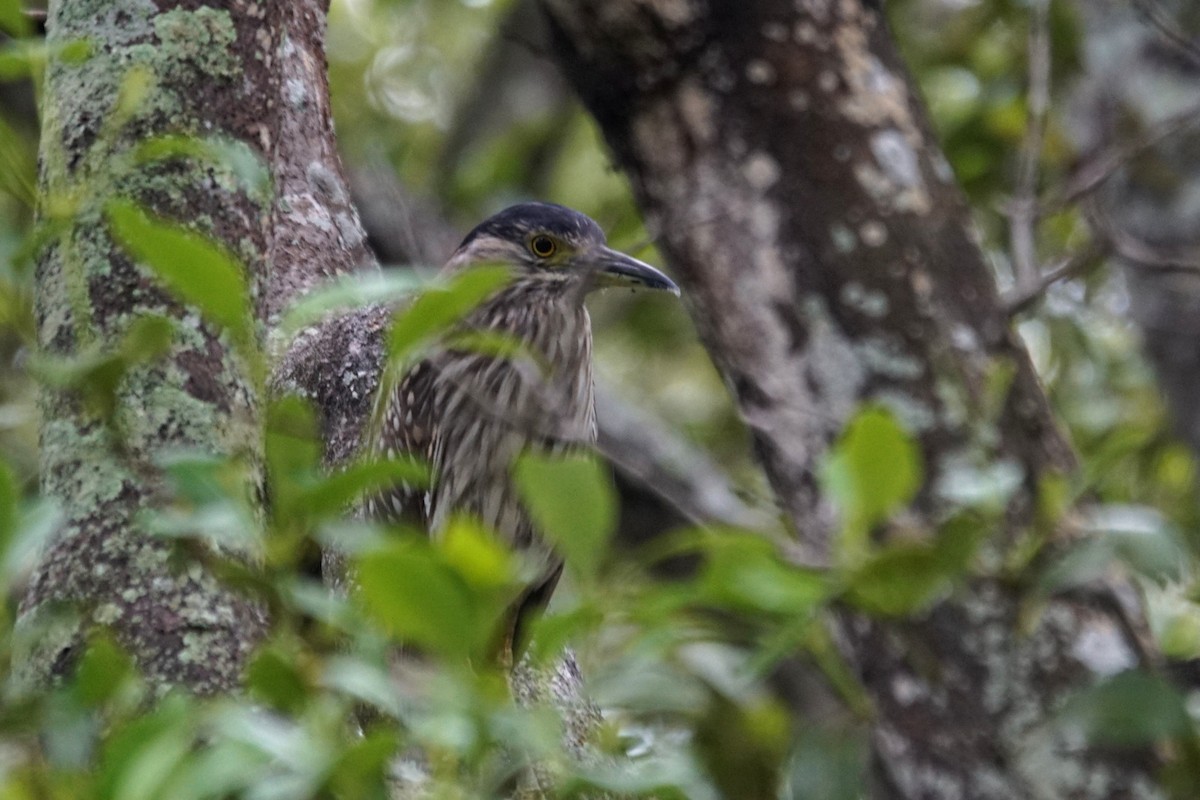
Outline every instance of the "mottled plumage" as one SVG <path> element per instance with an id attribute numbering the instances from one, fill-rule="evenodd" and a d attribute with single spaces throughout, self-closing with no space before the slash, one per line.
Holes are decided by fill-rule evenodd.
<path id="1" fill-rule="evenodd" d="M 533 365 L 530 359 L 493 357 L 471 350 L 436 348 L 403 375 L 387 402 L 377 451 L 388 456 L 411 455 L 427 460 L 433 472 L 429 490 L 399 485 L 370 501 L 368 510 L 373 516 L 409 521 L 436 535 L 453 512 L 473 515 L 539 563 L 538 576 L 513 610 L 514 630 L 525 608 L 545 603 L 561 571 L 562 561 L 537 535 L 509 477 L 514 459 L 530 446 L 555 451 L 596 441 L 590 319 L 582 301 L 590 289 L 618 285 L 679 291 L 671 281 L 649 266 L 606 247 L 603 231 L 587 216 L 562 206 L 529 202 L 506 209 L 472 229 L 445 267 L 450 272 L 485 263 L 501 263 L 514 268 L 511 282 L 479 306 L 463 321 L 464 328 L 500 332 L 521 341 L 541 364 Z"/>

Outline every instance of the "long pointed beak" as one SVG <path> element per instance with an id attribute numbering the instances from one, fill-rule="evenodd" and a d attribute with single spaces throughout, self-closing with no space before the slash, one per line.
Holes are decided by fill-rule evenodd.
<path id="1" fill-rule="evenodd" d="M 680 295 L 679 287 L 669 278 L 659 270 L 639 260 L 604 246 L 596 256 L 596 271 L 593 285 L 597 288 L 612 287 L 641 288 L 668 291 L 676 296 Z"/>

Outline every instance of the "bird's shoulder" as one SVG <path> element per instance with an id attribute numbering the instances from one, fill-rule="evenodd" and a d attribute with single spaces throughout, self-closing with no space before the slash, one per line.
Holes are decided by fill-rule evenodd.
<path id="1" fill-rule="evenodd" d="M 387 400 L 379 439 L 375 444 L 376 451 L 384 458 L 415 458 L 426 463 L 433 461 L 436 434 L 435 399 L 436 370 L 426 361 L 419 361 L 401 376 Z M 431 513 L 431 496 L 427 487 L 398 483 L 385 492 L 369 501 L 368 510 L 370 515 L 409 523 L 421 528 L 427 527 Z"/>

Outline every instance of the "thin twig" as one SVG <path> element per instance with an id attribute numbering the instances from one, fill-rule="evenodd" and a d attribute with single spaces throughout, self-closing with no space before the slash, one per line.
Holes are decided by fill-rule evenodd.
<path id="1" fill-rule="evenodd" d="M 1200 250 L 1194 248 L 1184 251 L 1170 251 L 1154 245 L 1120 227 L 1096 201 L 1085 204 L 1085 214 L 1094 232 L 1103 238 L 1111 247 L 1112 251 L 1132 267 L 1164 272 L 1200 272 Z"/>
<path id="2" fill-rule="evenodd" d="M 1111 252 L 1111 247 L 1105 242 L 1094 240 L 1082 249 L 1062 258 L 1053 265 L 1042 269 L 1037 284 L 1023 290 L 1015 287 L 1004 295 L 1001 301 L 1006 313 L 1011 317 L 1023 313 L 1043 297 L 1050 287 L 1062 281 L 1081 276 L 1101 263 L 1104 256 Z"/>
<path id="3" fill-rule="evenodd" d="M 1090 158 L 1076 169 L 1063 187 L 1041 202 L 1038 214 L 1043 218 L 1078 202 L 1097 189 L 1132 160 L 1172 136 L 1182 132 L 1200 122 L 1200 103 L 1164 119 L 1147 128 L 1133 140 L 1109 146 Z"/>
<path id="4" fill-rule="evenodd" d="M 1028 119 L 1020 151 L 1016 187 L 1010 206 L 1010 243 L 1016 291 L 1023 293 L 1034 291 L 1040 282 L 1036 242 L 1036 225 L 1038 221 L 1037 187 L 1040 161 L 1044 141 L 1050 93 L 1050 43 L 1048 17 L 1048 0 L 1034 0 L 1029 35 L 1029 84 L 1027 101 Z"/>
<path id="5" fill-rule="evenodd" d="M 1140 14 L 1175 51 L 1196 67 L 1200 67 L 1200 47 L 1195 40 L 1184 32 L 1162 7 L 1158 0 L 1133 0 L 1132 5 Z"/>

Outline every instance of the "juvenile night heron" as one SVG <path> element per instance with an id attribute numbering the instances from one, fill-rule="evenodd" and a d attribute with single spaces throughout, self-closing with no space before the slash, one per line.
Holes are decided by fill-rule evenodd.
<path id="1" fill-rule="evenodd" d="M 477 307 L 462 323 L 464 329 L 494 331 L 521 342 L 540 363 L 532 369 L 526 361 L 486 355 L 477 350 L 438 348 L 410 368 L 398 382 L 387 402 L 377 452 L 389 455 L 411 455 L 428 461 L 433 475 L 429 489 L 399 485 L 373 500 L 369 512 L 378 518 L 403 519 L 435 535 L 452 514 L 469 514 L 500 534 L 515 549 L 524 551 L 537 567 L 537 575 L 511 609 L 504 635 L 506 648 L 519 648 L 523 615 L 546 604 L 562 570 L 562 559 L 540 538 L 519 499 L 509 473 L 516 458 L 530 447 L 553 452 L 596 442 L 590 318 L 583 302 L 589 290 L 606 287 L 646 288 L 680 293 L 673 281 L 649 265 L 607 247 L 603 230 L 588 216 L 560 205 L 524 202 L 490 217 L 471 231 L 445 266 L 448 273 L 483 264 L 502 264 L 512 269 L 512 280 Z"/>

